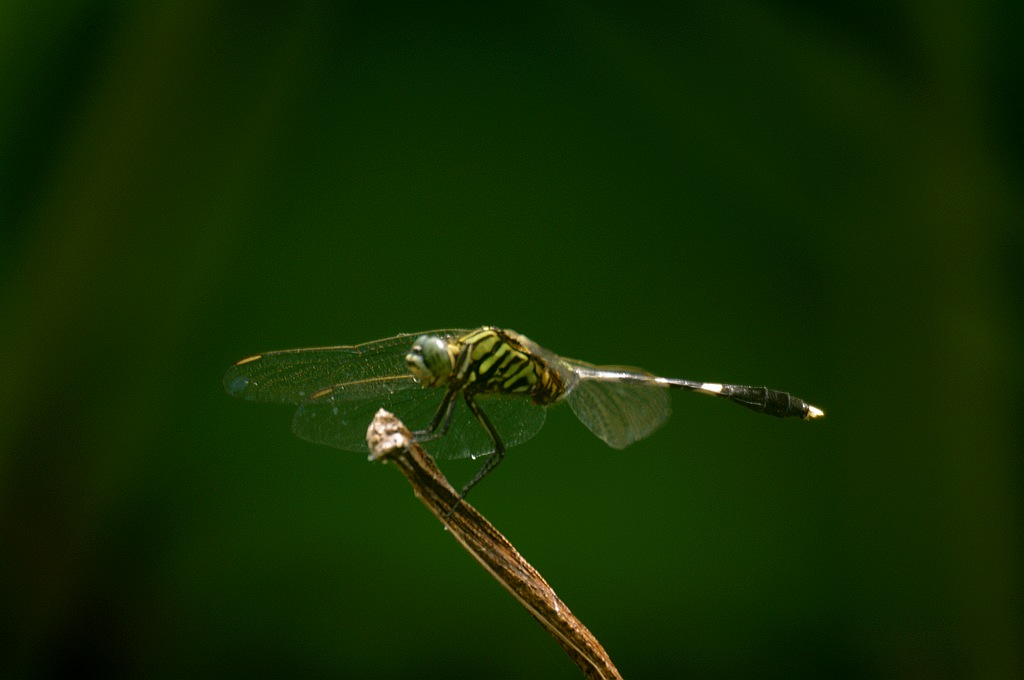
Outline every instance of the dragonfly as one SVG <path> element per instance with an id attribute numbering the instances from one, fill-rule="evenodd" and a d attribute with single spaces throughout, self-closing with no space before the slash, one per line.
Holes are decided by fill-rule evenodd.
<path id="1" fill-rule="evenodd" d="M 754 411 L 781 418 L 819 419 L 825 411 L 785 392 L 767 388 L 660 377 L 636 367 L 600 366 L 559 356 L 515 331 L 488 326 L 476 329 L 451 329 L 405 334 L 357 345 L 285 350 L 251 356 L 234 363 L 222 381 L 228 394 L 253 401 L 298 405 L 292 421 L 292 431 L 302 439 L 350 451 L 366 452 L 366 428 L 380 407 L 396 413 L 412 430 L 414 442 L 431 442 L 431 454 L 440 459 L 487 458 L 482 467 L 460 492 L 459 501 L 503 460 L 506 448 L 524 443 L 542 429 L 548 406 L 564 402 L 590 431 L 614 449 L 622 449 L 646 437 L 663 425 L 671 413 L 670 388 L 724 398 Z"/>

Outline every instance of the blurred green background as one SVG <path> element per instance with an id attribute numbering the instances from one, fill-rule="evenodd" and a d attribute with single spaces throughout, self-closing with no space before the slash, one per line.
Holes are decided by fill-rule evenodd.
<path id="1" fill-rule="evenodd" d="M 4 2 L 0 23 L 0 677 L 578 677 L 560 649 L 422 508 L 395 470 L 291 436 L 291 410 L 229 399 L 219 380 L 233 360 L 263 350 L 358 342 L 429 328 L 494 324 L 516 329 L 565 356 L 694 379 L 769 384 L 823 407 L 829 416 L 819 423 L 775 421 L 702 396 L 674 394 L 675 415 L 662 431 L 622 452 L 610 450 L 561 408 L 470 497 L 541 572 L 601 641 L 626 677 L 1011 678 L 1024 672 L 1022 660 L 1022 244 L 1024 15 L 1018 2 L 721 2 L 627 5 L 574 1 L 530 5 L 184 2 Z M 478 465 L 455 460 L 442 468 L 460 485 Z"/>

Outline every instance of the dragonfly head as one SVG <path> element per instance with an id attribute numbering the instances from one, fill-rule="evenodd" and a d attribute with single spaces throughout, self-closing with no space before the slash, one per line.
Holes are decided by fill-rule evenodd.
<path id="1" fill-rule="evenodd" d="M 454 368 L 454 357 L 448 343 L 442 337 L 425 335 L 419 337 L 405 358 L 408 369 L 416 380 L 425 387 L 434 387 L 445 383 L 450 376 Z"/>

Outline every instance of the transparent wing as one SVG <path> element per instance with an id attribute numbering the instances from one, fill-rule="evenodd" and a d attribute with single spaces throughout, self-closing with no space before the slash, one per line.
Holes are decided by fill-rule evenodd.
<path id="1" fill-rule="evenodd" d="M 254 401 L 300 404 L 324 388 L 346 385 L 350 400 L 362 396 L 370 399 L 376 394 L 386 394 L 418 386 L 409 374 L 403 359 L 420 335 L 460 336 L 469 331 L 449 329 L 419 333 L 400 334 L 389 338 L 358 345 L 288 350 L 271 352 L 241 360 L 229 369 L 222 380 L 228 394 Z"/>
<path id="2" fill-rule="evenodd" d="M 638 440 L 647 437 L 666 422 L 671 412 L 668 388 L 653 381 L 654 376 L 638 368 L 614 366 L 597 366 L 574 360 L 560 359 L 564 367 L 571 369 L 578 378 L 578 382 L 566 397 L 567 403 L 582 423 L 611 447 L 621 449 Z"/>
<path id="3" fill-rule="evenodd" d="M 545 421 L 547 412 L 545 407 L 534 404 L 528 396 L 514 394 L 510 395 L 480 395 L 473 397 L 498 432 L 506 448 L 517 446 L 534 437 L 541 429 Z M 469 455 L 476 457 L 493 453 L 494 445 L 482 424 L 478 422 L 461 398 L 453 418 L 459 418 L 460 426 L 457 431 L 453 421 L 452 429 L 444 439 L 451 439 L 454 435 L 460 439 L 444 443 L 451 446 L 450 452 L 441 452 L 442 457 L 460 458 Z M 427 445 L 428 450 L 434 452 L 433 441 Z"/>
<path id="4" fill-rule="evenodd" d="M 350 451 L 366 452 L 366 430 L 379 407 L 394 412 L 411 430 L 425 429 L 436 413 L 444 394 L 441 388 L 423 388 L 408 373 L 404 358 L 420 334 L 459 337 L 471 331 L 463 329 L 445 329 L 400 335 L 359 345 L 275 351 L 241 360 L 227 371 L 222 382 L 228 394 L 254 401 L 299 404 L 291 425 L 295 434 L 306 440 Z M 503 395 L 497 398 L 478 396 L 477 400 L 508 447 L 523 443 L 542 428 L 546 411 L 521 395 Z M 469 411 L 462 399 L 457 397 L 449 434 L 427 444 L 428 451 L 440 458 L 479 457 L 493 452 L 494 444 L 484 428 Z"/>
<path id="5" fill-rule="evenodd" d="M 366 452 L 366 430 L 377 410 L 382 407 L 394 413 L 412 430 L 424 430 L 435 415 L 444 395 L 443 388 L 424 388 L 415 384 L 416 389 L 402 389 L 391 392 L 379 392 L 371 397 L 361 396 L 344 388 L 326 391 L 301 405 L 293 418 L 292 429 L 298 436 L 309 441 L 351 451 Z M 502 395 L 494 397 L 476 396 L 477 402 L 496 428 L 506 447 L 518 445 L 533 437 L 543 425 L 547 411 L 522 395 Z M 425 448 L 436 458 L 447 459 L 484 456 L 494 452 L 494 444 L 487 432 L 471 413 L 459 395 L 456 400 L 448 434 L 425 444 Z"/>

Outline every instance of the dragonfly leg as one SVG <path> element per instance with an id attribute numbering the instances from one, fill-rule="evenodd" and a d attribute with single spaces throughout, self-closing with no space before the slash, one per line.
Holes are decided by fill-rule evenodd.
<path id="1" fill-rule="evenodd" d="M 446 435 L 450 429 L 452 417 L 454 411 L 456 391 L 449 389 L 446 393 L 435 415 L 425 429 L 413 431 L 412 433 L 414 441 L 419 442 L 431 441 L 437 439 Z"/>
<path id="2" fill-rule="evenodd" d="M 487 431 L 494 443 L 495 449 L 491 455 L 487 456 L 483 465 L 469 482 L 462 489 L 457 500 L 447 514 L 446 518 L 451 516 L 470 490 L 492 471 L 497 467 L 504 458 L 505 448 L 499 434 L 482 409 L 476 403 L 470 394 L 465 393 L 464 398 L 469 409 Z"/>

